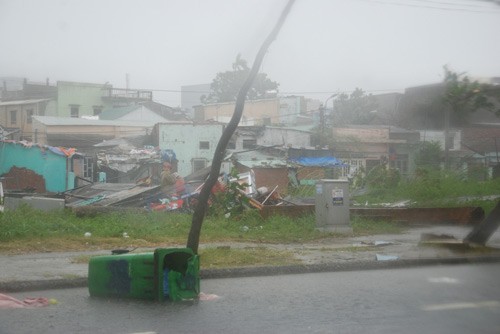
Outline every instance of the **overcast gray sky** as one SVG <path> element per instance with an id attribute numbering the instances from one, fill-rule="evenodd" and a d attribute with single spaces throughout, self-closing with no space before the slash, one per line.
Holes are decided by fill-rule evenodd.
<path id="1" fill-rule="evenodd" d="M 116 87 L 125 87 L 128 72 L 131 88 L 154 89 L 159 102 L 175 107 L 180 105 L 180 87 L 184 85 L 210 83 L 217 72 L 229 70 L 238 53 L 251 64 L 258 49 L 285 5 L 285 0 L 46 0 L 0 0 L 0 76 L 26 77 L 31 81 L 59 80 L 101 83 L 109 82 Z M 465 0 L 298 0 L 277 39 L 271 46 L 261 69 L 280 84 L 279 93 L 303 95 L 321 100 L 336 92 L 351 91 L 357 87 L 373 93 L 401 90 L 407 87 L 441 81 L 445 63 L 457 71 L 480 77 L 500 76 L 500 5 L 487 1 Z"/>

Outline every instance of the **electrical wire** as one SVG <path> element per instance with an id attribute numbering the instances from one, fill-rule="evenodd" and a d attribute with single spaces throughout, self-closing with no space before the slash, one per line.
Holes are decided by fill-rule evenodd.
<path id="1" fill-rule="evenodd" d="M 474 10 L 465 8 L 445 7 L 437 7 L 428 5 L 414 4 L 409 3 L 393 2 L 378 0 L 357 0 L 360 1 L 388 5 L 418 8 L 448 11 L 467 12 L 471 13 L 494 14 L 500 14 L 500 11 L 494 10 Z M 450 5 L 452 4 L 441 2 L 435 1 L 413 0 L 415 1 L 445 5 Z M 486 9 L 486 7 L 481 7 Z"/>

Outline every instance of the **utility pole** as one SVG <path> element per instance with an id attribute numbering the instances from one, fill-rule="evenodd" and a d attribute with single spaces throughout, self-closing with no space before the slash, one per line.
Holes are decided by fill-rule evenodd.
<path id="1" fill-rule="evenodd" d="M 321 104 L 320 107 L 320 138 L 319 143 L 321 149 L 323 146 L 324 140 L 325 124 L 325 108 L 323 104 Z"/>
<path id="2" fill-rule="evenodd" d="M 320 105 L 320 143 L 319 143 L 321 147 L 322 148 L 324 144 L 325 130 L 325 126 L 326 120 L 325 113 L 327 106 L 328 101 L 338 95 L 337 93 L 334 93 L 327 98 L 324 103 Z M 333 106 L 332 109 L 333 111 Z"/>
<path id="3" fill-rule="evenodd" d="M 445 148 L 445 169 L 449 169 L 449 156 L 450 140 L 449 136 L 450 120 L 450 112 L 451 106 L 448 102 L 446 105 L 444 122 L 445 130 L 444 134 L 445 136 L 444 144 Z"/>

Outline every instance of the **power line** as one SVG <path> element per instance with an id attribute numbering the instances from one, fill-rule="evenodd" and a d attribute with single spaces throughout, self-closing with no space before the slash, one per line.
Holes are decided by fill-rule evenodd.
<path id="1" fill-rule="evenodd" d="M 389 5 L 418 8 L 431 9 L 437 10 L 452 11 L 457 11 L 474 13 L 495 14 L 500 14 L 500 11 L 492 10 L 485 11 L 483 10 L 474 10 L 465 8 L 443 7 L 438 7 L 427 5 L 421 5 L 406 3 L 401 3 L 391 2 L 379 0 L 357 0 L 359 1 Z M 445 5 L 450 5 L 452 4 L 440 2 L 436 1 L 416 0 L 414 1 L 433 3 Z M 486 9 L 486 7 L 481 7 Z"/>
<path id="2" fill-rule="evenodd" d="M 471 4 L 452 2 L 446 2 L 434 0 L 412 0 L 418 2 L 431 3 L 443 5 L 455 6 L 466 7 L 480 8 L 487 9 L 492 6 L 489 6 L 479 5 L 478 0 L 474 1 L 475 3 L 476 4 Z"/>
<path id="3" fill-rule="evenodd" d="M 333 90 L 326 91 L 278 91 L 277 94 L 280 95 L 289 95 L 312 94 L 331 94 Z M 194 93 L 205 93 L 207 94 L 211 92 L 206 91 L 185 91 L 165 89 L 148 89 L 149 91 L 156 92 L 185 93 L 183 92 Z M 397 89 L 384 89 L 362 90 L 365 92 L 392 92 L 403 91 L 407 88 L 399 88 Z M 342 91 L 338 91 L 338 93 L 349 93 L 355 90 L 344 90 Z M 159 100 L 166 101 L 166 99 L 157 99 Z M 227 101 L 230 102 L 235 102 L 233 101 Z"/>

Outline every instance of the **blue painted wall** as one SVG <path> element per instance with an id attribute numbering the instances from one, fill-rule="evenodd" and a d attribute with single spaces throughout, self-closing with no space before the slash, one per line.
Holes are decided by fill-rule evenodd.
<path id="1" fill-rule="evenodd" d="M 41 147 L 34 145 L 31 147 L 26 147 L 20 143 L 4 142 L 0 142 L 0 175 L 7 173 L 14 166 L 21 168 L 27 168 L 42 176 L 45 180 L 46 190 L 50 192 L 61 192 L 66 190 L 67 171 L 66 166 L 68 157 L 54 153 L 46 147 Z"/>

